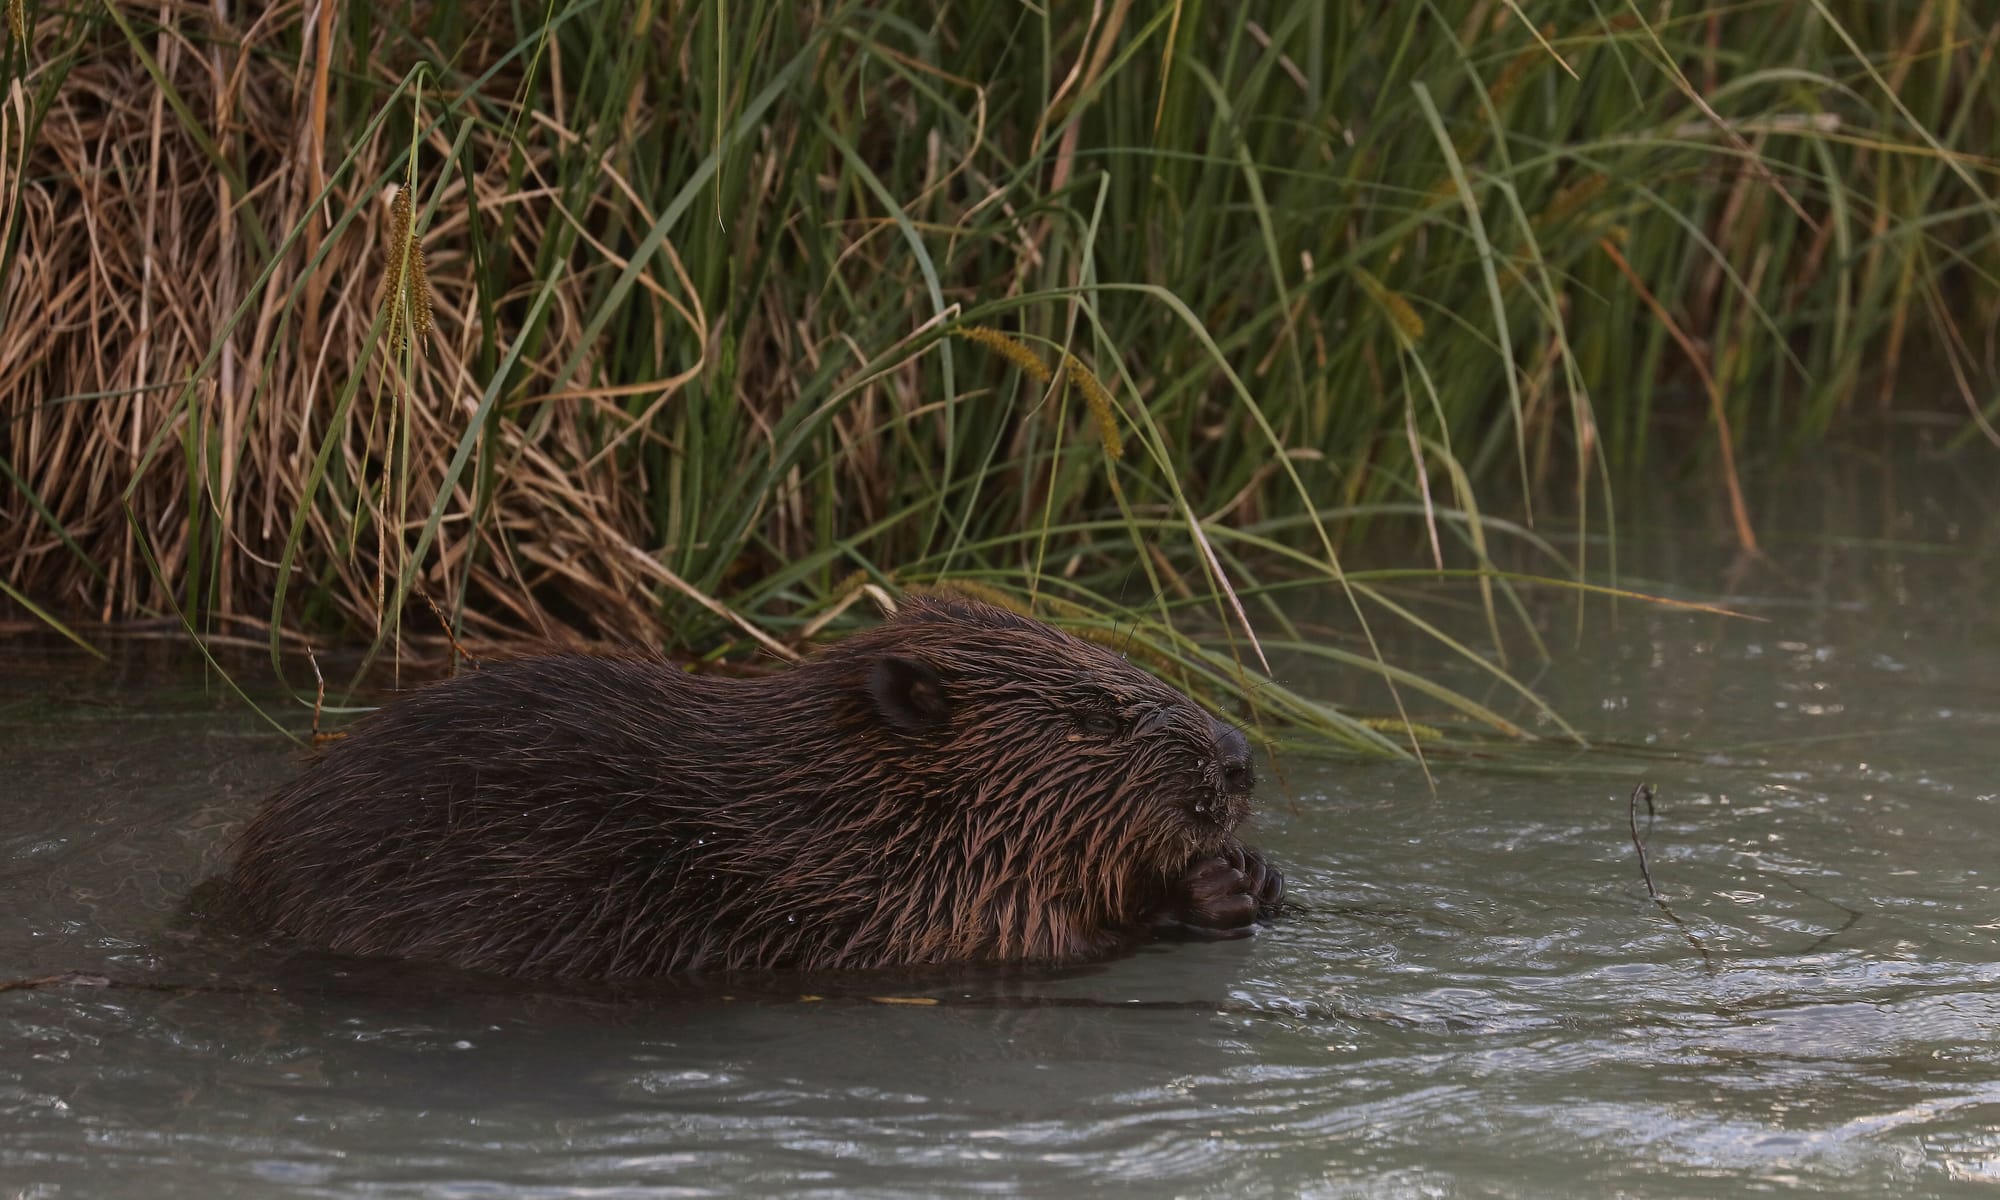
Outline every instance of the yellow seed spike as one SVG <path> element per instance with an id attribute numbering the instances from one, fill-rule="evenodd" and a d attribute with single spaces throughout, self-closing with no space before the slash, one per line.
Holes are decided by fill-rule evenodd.
<path id="1" fill-rule="evenodd" d="M 1356 267 L 1356 276 L 1371 296 L 1383 309 L 1405 342 L 1413 343 L 1423 337 L 1425 326 L 1420 315 L 1404 297 L 1389 288 L 1370 272 Z"/>
<path id="2" fill-rule="evenodd" d="M 999 330 L 983 326 L 963 326 L 953 330 L 955 335 L 978 344 L 1005 358 L 1024 374 L 1039 383 L 1047 383 L 1053 377 L 1049 367 L 1027 343 Z"/>
<path id="3" fill-rule="evenodd" d="M 1574 79 L 1576 73 L 1557 55 L 1548 41 L 1557 34 L 1554 24 L 1545 23 L 1535 34 L 1538 45 L 1519 52 L 1506 66 L 1498 79 L 1489 89 L 1489 96 L 1496 107 L 1502 105 L 1533 71 L 1550 61 L 1559 62 Z"/>
<path id="4" fill-rule="evenodd" d="M 15 42 L 26 48 L 28 40 L 25 10 L 25 0 L 7 0 L 7 15 L 10 31 Z"/>
<path id="5" fill-rule="evenodd" d="M 1079 391 L 1095 419 L 1100 440 L 1107 457 L 1121 459 L 1124 453 L 1122 438 L 1110 394 L 1094 373 L 1073 355 L 1065 355 L 1063 367 L 1070 384 Z"/>
<path id="6" fill-rule="evenodd" d="M 1120 630 L 1089 626 L 1065 626 L 1065 630 L 1081 640 L 1093 642 L 1115 651 L 1130 659 L 1146 663 L 1157 669 L 1155 673 L 1172 674 L 1185 671 L 1184 664 L 1144 643 L 1134 639 L 1129 628 Z"/>
<path id="7" fill-rule="evenodd" d="M 428 336 L 433 326 L 433 312 L 426 265 L 421 245 L 412 240 L 409 247 L 409 259 L 407 277 L 411 293 L 412 327 L 414 334 L 420 338 Z"/>
<path id="8" fill-rule="evenodd" d="M 387 240 L 388 261 L 377 290 L 376 303 L 389 348 L 394 351 L 401 335 L 403 290 L 400 283 L 403 267 L 404 248 L 407 242 L 407 228 L 409 208 L 406 201 L 407 189 L 399 188 L 392 202 L 390 235 Z"/>
<path id="9" fill-rule="evenodd" d="M 1398 718 L 1376 717 L 1365 717 L 1360 719 L 1360 724 L 1380 732 L 1407 735 L 1426 742 L 1441 742 L 1443 738 L 1442 730 L 1432 726 L 1405 721 Z"/>
<path id="10" fill-rule="evenodd" d="M 1545 227 L 1552 227 L 1574 213 L 1592 203 L 1606 189 L 1607 181 L 1604 175 L 1593 172 L 1560 190 L 1536 219 L 1538 224 Z"/>
<path id="11" fill-rule="evenodd" d="M 1020 599 L 995 587 L 970 579 L 956 578 L 939 580 L 907 589 L 911 593 L 948 596 L 959 596 L 983 602 L 1025 616 L 1034 615 Z"/>
<path id="12" fill-rule="evenodd" d="M 830 597 L 836 600 L 843 599 L 869 582 L 872 577 L 866 569 L 856 569 L 843 578 L 831 591 Z"/>
<path id="13" fill-rule="evenodd" d="M 432 307 L 422 248 L 414 235 L 412 188 L 405 186 L 398 189 L 392 201 L 388 266 L 377 297 L 386 327 L 388 344 L 392 352 L 406 349 L 413 338 L 419 340 L 428 335 L 432 327 Z"/>

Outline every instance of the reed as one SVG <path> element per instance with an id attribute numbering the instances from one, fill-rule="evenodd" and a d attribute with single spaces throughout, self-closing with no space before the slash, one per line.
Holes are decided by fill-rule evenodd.
<path id="1" fill-rule="evenodd" d="M 364 641 L 406 659 L 439 647 L 433 604 L 459 643 L 631 641 L 707 657 L 792 654 L 869 584 L 968 580 L 1121 638 L 1200 693 L 1357 746 L 1393 751 L 1410 719 L 1515 732 L 1533 700 L 1507 714 L 1386 663 L 1374 630 L 1412 630 L 1506 678 L 1509 655 L 1540 652 L 1509 542 L 1554 582 L 1615 585 L 1614 563 L 1561 557 L 1530 531 L 1537 517 L 1607 527 L 1619 480 L 1677 463 L 1734 496 L 1742 473 L 1852 420 L 1939 399 L 1903 385 L 1912 364 L 1941 364 L 1966 437 L 1996 440 L 1990 332 L 2000 314 L 1995 21 L 1954 0 L 1750 0 L 1720 7 L 1474 0 L 1049 5 L 769 0 L 254 6 L 111 1 L 18 9 L 0 115 L 0 553 L 7 595 L 50 625 L 176 615 L 198 634 Z M 1258 679 L 1279 649 L 1333 658 L 1388 682 L 1375 712 L 1343 710 Z M 1282 594 L 1304 582 L 1336 600 L 1303 629 Z M 1465 601 L 1486 633 L 1468 642 L 1437 611 Z M 1365 543 L 1377 575 L 1350 571 L 1342 556 Z"/>

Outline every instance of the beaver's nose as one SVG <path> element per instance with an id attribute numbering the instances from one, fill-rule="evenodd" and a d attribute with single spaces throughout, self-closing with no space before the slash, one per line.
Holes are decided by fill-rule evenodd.
<path id="1" fill-rule="evenodd" d="M 1247 738 L 1241 731 L 1231 726 L 1217 722 L 1216 737 L 1219 775 L 1223 788 L 1229 792 L 1248 793 L 1255 784 L 1255 773 Z"/>

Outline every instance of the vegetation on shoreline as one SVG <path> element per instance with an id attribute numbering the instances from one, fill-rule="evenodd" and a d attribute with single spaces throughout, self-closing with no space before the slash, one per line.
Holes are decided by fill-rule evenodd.
<path id="1" fill-rule="evenodd" d="M 964 580 L 1124 642 L 1194 690 L 1380 751 L 1404 737 L 1256 678 L 1268 653 L 1312 653 L 1382 675 L 1421 721 L 1445 713 L 1510 732 L 1505 716 L 1382 662 L 1368 623 L 1427 622 L 1425 578 L 1475 590 L 1490 644 L 1452 647 L 1506 678 L 1506 647 L 1538 648 L 1494 545 L 1517 541 L 1557 579 L 1616 585 L 1610 562 L 1568 560 L 1531 531 L 1550 510 L 1602 529 L 1618 477 L 1656 468 L 1662 417 L 1694 423 L 1716 488 L 1733 490 L 1745 446 L 1778 453 L 1858 415 L 1896 406 L 1905 363 L 1945 363 L 1970 437 L 1994 437 L 1992 331 L 2000 316 L 1998 24 L 1948 0 L 1757 0 L 1684 9 L 1571 0 L 1526 8 L 1503 0 L 1231 4 L 1086 5 L 548 1 L 234 7 L 109 3 L 27 8 L 0 114 L 0 581 L 47 620 L 181 614 L 196 632 L 261 630 L 271 644 L 358 636 L 404 658 L 438 645 L 439 617 L 468 646 L 523 639 L 636 641 L 704 657 L 790 654 L 871 589 Z M 1339 628 L 1298 630 L 1275 591 L 1306 578 L 1339 599 Z M 1348 571 L 1340 553 L 1365 537 L 1406 564 L 1370 577 Z"/>

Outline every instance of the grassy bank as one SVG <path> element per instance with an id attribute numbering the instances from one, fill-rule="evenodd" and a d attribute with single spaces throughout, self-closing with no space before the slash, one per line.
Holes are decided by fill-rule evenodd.
<path id="1" fill-rule="evenodd" d="M 1970 437 L 1987 436 L 2000 291 L 1995 21 L 1950 0 L 1764 0 L 1723 6 L 1542 3 L 1493 2 L 1180 4 L 481 3 L 314 7 L 104 4 L 26 8 L 1 125 L 0 557 L 9 595 L 56 620 L 183 616 L 196 630 L 289 640 L 359 638 L 411 655 L 445 623 L 469 644 L 523 638 L 636 640 L 699 655 L 787 654 L 870 588 L 964 578 L 1085 624 L 1134 604 L 1118 634 L 1220 690 L 1285 647 L 1382 672 L 1367 623 L 1420 621 L 1427 570 L 1475 571 L 1551 511 L 1601 527 L 1619 479 L 1659 468 L 1662 420 L 1694 430 L 1695 468 L 1725 491 L 1746 465 L 1904 399 L 1903 364 L 1944 361 Z M 1293 629 L 1267 589 L 1314 579 L 1339 602 L 1337 628 Z M 1468 583 L 1495 645 L 1534 650 L 1502 578 Z M 1388 744 L 1343 713 L 1265 688 L 1279 714 L 1357 743 Z M 1611 564 L 1549 555 L 1549 574 L 1604 582 Z M 1378 575 L 1346 574 L 1341 552 L 1367 537 Z"/>

